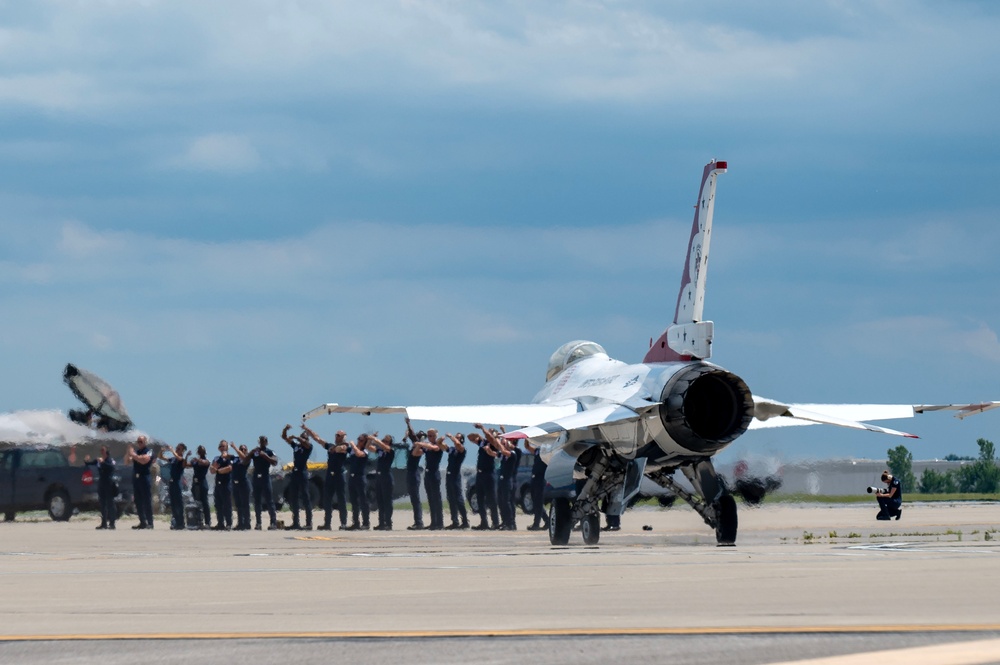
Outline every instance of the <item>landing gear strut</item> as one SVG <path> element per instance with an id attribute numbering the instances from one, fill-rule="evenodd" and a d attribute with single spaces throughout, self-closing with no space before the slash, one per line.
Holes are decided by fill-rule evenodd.
<path id="1" fill-rule="evenodd" d="M 670 490 L 690 505 L 697 512 L 701 515 L 707 525 L 716 529 L 717 546 L 735 546 L 738 527 L 737 508 L 735 498 L 727 491 L 723 490 L 714 503 L 710 504 L 701 496 L 689 491 L 674 481 L 671 472 L 661 474 L 651 477 L 653 481 Z"/>

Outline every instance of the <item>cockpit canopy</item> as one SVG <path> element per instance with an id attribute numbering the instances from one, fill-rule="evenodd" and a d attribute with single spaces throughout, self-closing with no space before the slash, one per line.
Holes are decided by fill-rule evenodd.
<path id="1" fill-rule="evenodd" d="M 546 376 L 546 381 L 550 380 L 567 367 L 580 359 L 599 354 L 607 355 L 605 349 L 598 344 L 590 341 L 576 340 L 564 344 L 552 354 L 549 361 Z"/>

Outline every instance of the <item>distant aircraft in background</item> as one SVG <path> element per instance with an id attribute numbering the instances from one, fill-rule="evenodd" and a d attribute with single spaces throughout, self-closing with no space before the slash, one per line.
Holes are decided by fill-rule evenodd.
<path id="1" fill-rule="evenodd" d="M 736 502 L 723 478 L 716 471 L 711 458 L 749 430 L 794 425 L 825 424 L 914 438 L 912 434 L 872 425 L 868 421 L 907 418 L 926 411 L 955 410 L 959 418 L 996 408 L 1000 402 L 952 405 L 790 404 L 754 395 L 742 378 L 710 362 L 714 324 L 702 319 L 717 178 L 728 169 L 725 161 L 711 161 L 704 169 L 673 322 L 650 346 L 641 364 L 629 364 L 610 358 L 600 344 L 575 340 L 560 347 L 550 358 L 544 386 L 528 404 L 461 406 L 343 406 L 331 402 L 303 414 L 303 420 L 331 413 L 404 413 L 414 420 L 466 423 L 483 422 L 520 428 L 503 435 L 508 439 L 527 439 L 540 448 L 547 463 L 545 498 L 551 500 L 549 537 L 553 545 L 567 545 L 573 526 L 579 522 L 584 543 L 597 544 L 600 532 L 600 511 L 603 505 L 607 514 L 620 514 L 644 477 L 688 502 L 715 531 L 718 545 L 735 545 L 738 523 Z M 674 479 L 677 469 L 689 481 L 691 490 Z"/>

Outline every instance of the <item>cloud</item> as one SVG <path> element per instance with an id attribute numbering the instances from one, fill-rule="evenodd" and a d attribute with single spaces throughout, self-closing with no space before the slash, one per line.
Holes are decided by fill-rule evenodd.
<path id="1" fill-rule="evenodd" d="M 162 348 L 192 349 L 219 348 L 238 338 L 240 346 L 269 346 L 287 338 L 293 329 L 310 338 L 356 339 L 357 321 L 381 322 L 360 339 L 390 338 L 380 328 L 388 321 L 418 321 L 430 316 L 441 325 L 417 326 L 410 337 L 461 340 L 462 344 L 509 343 L 542 334 L 543 327 L 564 325 L 548 313 L 550 295 L 568 289 L 568 266 L 586 264 L 596 286 L 573 292 L 567 303 L 632 279 L 636 257 L 659 256 L 659 250 L 635 250 L 633 236 L 656 236 L 655 224 L 582 230 L 536 229 L 471 229 L 442 224 L 415 226 L 381 223 L 329 224 L 303 234 L 264 241 L 242 239 L 211 243 L 126 231 L 100 231 L 75 220 L 35 229 L 39 238 L 56 237 L 56 243 L 34 245 L 31 251 L 8 260 L 0 274 L 13 290 L 0 300 L 9 316 L 28 322 L 23 335 L 10 331 L 20 344 L 39 347 L 64 345 L 70 339 L 90 339 L 95 348 L 120 350 Z M 539 263 L 531 247 L 545 247 L 545 264 Z M 517 310 L 511 309 L 511 294 L 517 294 Z M 343 324 L 330 329 L 330 317 Z"/>
<path id="2" fill-rule="evenodd" d="M 960 357 L 1000 364 L 1000 342 L 996 333 L 985 322 L 969 320 L 958 321 L 945 318 L 923 315 L 885 318 L 861 322 L 839 329 L 828 331 L 827 344 L 839 354 L 844 354 L 857 358 L 880 356 L 908 360 L 914 360 L 925 357 Z"/>
<path id="3" fill-rule="evenodd" d="M 33 74 L 17 74 L 0 77 L 0 107 L 29 107 L 51 112 L 72 112 L 84 107 L 88 107 L 98 93 L 93 86 L 93 82 L 88 75 L 61 71 Z"/>
<path id="4" fill-rule="evenodd" d="M 77 221 L 69 221 L 62 224 L 58 241 L 56 247 L 56 251 L 69 257 L 88 257 L 96 261 L 105 262 L 108 256 L 118 253 L 127 249 L 127 234 L 99 232 Z"/>
<path id="5" fill-rule="evenodd" d="M 64 330 L 73 337 L 97 335 L 138 348 L 158 344 L 183 348 L 213 348 L 237 335 L 246 344 L 266 346 L 287 335 L 281 326 L 301 327 L 303 335 L 312 336 L 331 316 L 345 325 L 335 336 L 378 339 L 383 334 L 353 335 L 356 323 L 419 320 L 429 315 L 442 323 L 409 333 L 424 339 L 448 338 L 472 344 L 586 337 L 637 344 L 659 333 L 673 307 L 688 221 L 660 221 L 582 228 L 541 227 L 479 228 L 442 224 L 411 225 L 380 222 L 328 223 L 306 232 L 265 240 L 243 239 L 208 242 L 129 231 L 100 231 L 78 221 L 56 223 L 54 232 L 37 226 L 38 245 L 19 235 L 20 254 L 0 264 L 10 314 L 36 322 L 32 329 Z M 971 309 L 988 294 L 954 293 L 951 274 L 942 275 L 940 292 L 908 293 L 913 302 L 899 298 L 900 286 L 878 283 L 885 266 L 875 254 L 856 266 L 864 291 L 842 276 L 846 264 L 822 235 L 806 244 L 761 227 L 745 237 L 736 226 L 718 228 L 710 279 L 709 316 L 732 312 L 719 326 L 719 338 L 773 350 L 804 321 L 828 321 L 828 327 L 848 326 L 829 343 L 835 347 L 842 338 L 867 353 L 894 352 L 896 336 L 954 347 L 987 360 L 997 358 L 989 323 L 944 325 L 951 310 Z M 785 326 L 762 325 L 758 312 L 777 308 L 797 313 Z M 984 254 L 979 262 L 964 261 L 963 268 L 989 278 L 992 259 Z M 910 313 L 946 303 L 940 318 L 907 319 Z M 729 248 L 719 254 L 717 245 L 724 237 Z M 829 271 L 843 283 L 826 283 Z M 57 242 L 46 248 L 44 237 L 57 237 Z M 870 322 L 856 326 L 847 322 L 860 319 Z"/>
<path id="6" fill-rule="evenodd" d="M 24 20 L 7 29 L 5 54 L 11 77 L 6 101 L 65 109 L 104 95 L 107 109 L 122 102 L 133 108 L 154 109 L 167 91 L 185 88 L 189 99 L 225 98 L 238 102 L 262 85 L 275 94 L 297 99 L 399 91 L 429 99 L 448 91 L 493 90 L 498 100 L 513 94 L 562 103 L 593 101 L 631 105 L 639 101 L 675 104 L 710 99 L 738 99 L 764 86 L 791 107 L 804 96 L 830 99 L 866 88 L 879 97 L 929 77 L 944 80 L 955 67 L 983 67 L 991 55 L 983 52 L 974 61 L 958 56 L 962 42 L 993 43 L 985 37 L 996 33 L 996 16 L 925 3 L 886 3 L 868 6 L 815 3 L 807 11 L 790 3 L 752 17 L 737 3 L 714 3 L 718 10 L 659 9 L 639 3 L 592 2 L 522 3 L 404 1 L 342 2 L 200 2 L 182 1 L 69 6 L 60 2 L 40 2 L 20 11 Z"/>
<path id="7" fill-rule="evenodd" d="M 964 210 L 925 211 L 912 215 L 887 214 L 877 217 L 866 211 L 854 217 L 816 220 L 812 223 L 801 223 L 797 218 L 787 223 L 757 222 L 726 225 L 713 244 L 714 257 L 723 256 L 721 270 L 745 270 L 754 266 L 780 266 L 783 271 L 807 261 L 812 271 L 829 270 L 841 273 L 862 272 L 868 274 L 918 274 L 963 272 L 973 275 L 990 268 L 994 262 L 994 247 L 1000 246 L 1000 232 L 994 211 Z M 737 211 L 727 212 L 726 216 L 739 216 Z"/>
<path id="8" fill-rule="evenodd" d="M 263 166 L 263 161 L 257 150 L 248 137 L 225 133 L 203 135 L 192 140 L 182 154 L 172 159 L 168 163 L 177 168 L 232 174 L 246 173 L 257 170 Z"/>

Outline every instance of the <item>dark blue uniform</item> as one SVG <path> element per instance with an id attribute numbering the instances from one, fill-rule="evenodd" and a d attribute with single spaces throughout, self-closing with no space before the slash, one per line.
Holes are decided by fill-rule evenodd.
<path id="1" fill-rule="evenodd" d="M 250 459 L 252 467 L 254 500 L 256 523 L 256 529 L 261 529 L 261 521 L 262 505 L 266 507 L 270 520 L 270 528 L 277 528 L 276 513 L 273 500 L 270 470 L 272 464 L 268 458 L 274 459 L 274 453 L 268 448 L 255 447 L 250 454 Z"/>
<path id="2" fill-rule="evenodd" d="M 338 510 L 341 528 L 345 528 L 347 521 L 347 505 L 345 479 L 344 475 L 347 456 L 347 452 L 336 452 L 336 444 L 327 444 L 326 448 L 328 457 L 326 475 L 324 480 L 322 502 L 325 515 L 324 529 L 331 529 L 333 504 L 335 500 Z"/>
<path id="3" fill-rule="evenodd" d="M 902 493 L 901 484 L 898 478 L 893 477 L 886 489 L 890 492 L 895 488 L 895 495 L 891 497 L 881 494 L 876 497 L 880 507 L 878 519 L 889 519 L 893 517 L 899 518 L 901 514 Z"/>
<path id="4" fill-rule="evenodd" d="M 536 452 L 533 460 L 530 490 L 532 499 L 534 521 L 530 529 L 548 528 L 548 516 L 545 511 L 544 502 L 545 474 L 548 465 L 542 460 L 541 455 Z"/>
<path id="5" fill-rule="evenodd" d="M 291 443 L 293 458 L 293 467 L 290 477 L 290 501 L 292 513 L 292 529 L 300 528 L 299 514 L 300 508 L 305 512 L 306 523 L 305 528 L 312 529 L 312 507 L 308 484 L 309 477 L 308 466 L 308 460 L 312 450 L 299 443 Z"/>
<path id="6" fill-rule="evenodd" d="M 208 458 L 200 457 L 190 463 L 193 472 L 192 479 L 192 494 L 194 499 L 200 507 L 205 528 L 211 526 L 211 520 L 208 500 L 207 481 L 207 477 L 210 464 L 207 459 Z"/>
<path id="7" fill-rule="evenodd" d="M 217 519 L 216 529 L 223 530 L 231 530 L 232 522 L 232 502 L 230 480 L 230 473 L 218 473 L 232 466 L 232 458 L 228 455 L 221 455 L 212 462 L 218 468 L 215 476 L 214 501 Z"/>
<path id="8" fill-rule="evenodd" d="M 180 457 L 175 457 L 168 462 L 169 475 L 168 490 L 172 516 L 172 523 L 170 528 L 175 530 L 185 528 L 185 518 L 183 494 L 181 485 L 186 464 L 184 459 Z"/>
<path id="9" fill-rule="evenodd" d="M 500 464 L 499 481 L 497 492 L 502 528 L 516 531 L 516 494 L 515 489 L 517 472 L 521 457 L 521 452 L 519 448 L 514 448 L 507 457 L 501 457 Z"/>
<path id="10" fill-rule="evenodd" d="M 420 497 L 420 487 L 422 470 L 420 466 L 421 456 L 418 454 L 420 450 L 415 444 L 409 450 L 407 458 L 406 473 L 407 489 L 414 517 L 414 523 L 409 529 L 420 529 L 424 528 L 422 516 L 422 505 Z"/>
<path id="11" fill-rule="evenodd" d="M 430 519 L 429 529 L 438 530 L 443 528 L 443 505 L 441 491 L 441 478 L 440 467 L 444 453 L 440 450 L 425 450 L 424 455 L 425 461 L 424 486 L 429 505 Z"/>
<path id="12" fill-rule="evenodd" d="M 133 487 L 135 508 L 139 519 L 139 524 L 136 528 L 153 528 L 152 496 L 151 495 L 150 472 L 154 459 L 150 448 L 146 447 L 141 449 L 135 449 L 135 455 L 149 455 L 149 461 L 143 464 L 137 460 L 132 460 L 133 470 Z"/>
<path id="13" fill-rule="evenodd" d="M 479 448 L 477 459 L 476 484 L 476 492 L 480 522 L 475 529 L 487 529 L 487 510 L 490 516 L 490 528 L 494 529 L 498 528 L 498 515 L 495 476 L 495 458 L 487 453 L 490 444 L 484 439 L 478 444 Z"/>
<path id="14" fill-rule="evenodd" d="M 247 474 L 250 461 L 249 457 L 245 460 L 238 456 L 232 457 L 232 468 L 231 477 L 233 501 L 237 516 L 237 523 L 236 530 L 247 530 L 251 529 L 250 518 L 250 494 Z"/>
<path id="15" fill-rule="evenodd" d="M 366 478 L 368 458 L 367 454 L 359 456 L 350 452 L 347 461 L 347 467 L 349 479 L 348 484 L 352 513 L 352 529 L 370 529 L 370 515 L 367 494 L 367 485 Z M 359 515 L 361 520 L 359 524 Z"/>
<path id="16" fill-rule="evenodd" d="M 98 494 L 101 516 L 101 524 L 97 529 L 114 529 L 117 516 L 117 511 L 114 501 L 117 491 L 115 478 L 116 464 L 114 458 L 102 458 L 84 463 L 89 466 L 96 466 L 98 474 Z"/>
<path id="17" fill-rule="evenodd" d="M 451 514 L 451 524 L 449 528 L 468 528 L 469 526 L 462 484 L 462 465 L 466 456 L 466 450 L 460 451 L 453 446 L 448 449 L 445 486 Z"/>
<path id="18" fill-rule="evenodd" d="M 378 529 L 385 530 L 392 530 L 392 524 L 394 483 L 392 473 L 392 468 L 395 452 L 391 447 L 388 451 L 379 449 L 376 461 L 376 483 L 379 517 Z"/>

